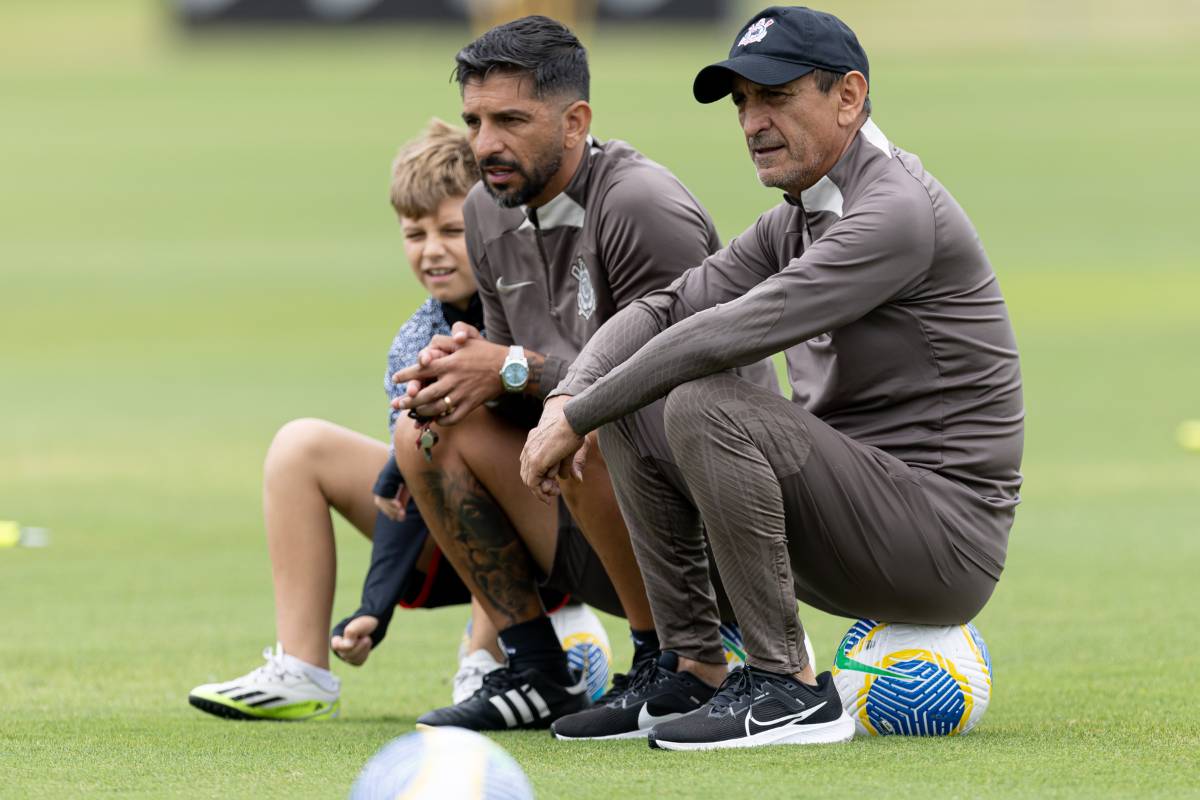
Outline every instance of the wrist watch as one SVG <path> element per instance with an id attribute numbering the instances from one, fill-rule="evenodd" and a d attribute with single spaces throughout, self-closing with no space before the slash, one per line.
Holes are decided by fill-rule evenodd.
<path id="1" fill-rule="evenodd" d="M 523 391 L 527 384 L 529 373 L 528 362 L 522 346 L 514 345 L 509 348 L 507 356 L 499 372 L 502 385 L 507 393 L 515 393 Z"/>

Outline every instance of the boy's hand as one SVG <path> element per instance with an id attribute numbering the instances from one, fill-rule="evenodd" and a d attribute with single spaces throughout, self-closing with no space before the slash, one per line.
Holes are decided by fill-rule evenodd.
<path id="1" fill-rule="evenodd" d="M 331 641 L 331 649 L 337 657 L 345 662 L 354 666 L 361 666 L 367 659 L 373 645 L 370 635 L 378 625 L 378 618 L 368 615 L 363 615 L 351 620 L 346 626 L 341 636 L 332 636 Z"/>
<path id="2" fill-rule="evenodd" d="M 401 485 L 395 497 L 390 498 L 373 495 L 373 501 L 378 510 L 394 522 L 403 521 L 406 516 L 406 507 L 411 495 L 406 485 Z"/>

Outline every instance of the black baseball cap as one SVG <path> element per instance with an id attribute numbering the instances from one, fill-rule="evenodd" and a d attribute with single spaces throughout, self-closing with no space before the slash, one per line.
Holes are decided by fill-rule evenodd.
<path id="1" fill-rule="evenodd" d="M 701 104 L 714 102 L 730 94 L 735 74 L 760 85 L 775 86 L 788 83 L 816 69 L 842 74 L 859 70 L 869 80 L 869 60 L 852 30 L 836 16 L 804 7 L 772 6 L 757 14 L 739 30 L 726 60 L 705 67 L 696 76 L 693 87 L 694 96 Z"/>

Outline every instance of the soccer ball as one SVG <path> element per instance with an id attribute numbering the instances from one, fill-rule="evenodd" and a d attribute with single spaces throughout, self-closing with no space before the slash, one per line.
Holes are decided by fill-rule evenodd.
<path id="1" fill-rule="evenodd" d="M 991 660 L 986 644 L 974 625 L 932 626 L 882 623 L 866 619 L 857 621 L 842 639 L 835 656 L 833 677 L 847 714 L 854 719 L 858 735 L 893 735 L 946 736 L 967 733 L 979 722 L 988 706 L 992 682 Z"/>
<path id="2" fill-rule="evenodd" d="M 586 679 L 589 695 L 594 702 L 604 694 L 610 676 L 612 656 L 610 643 L 605 630 L 596 614 L 588 607 L 581 605 L 568 605 L 550 615 L 551 622 L 566 654 L 569 667 L 574 671 L 579 671 Z"/>
<path id="3" fill-rule="evenodd" d="M 532 800 L 533 794 L 529 781 L 516 761 L 498 745 L 476 732 L 458 728 L 439 727 L 422 729 L 393 740 L 382 748 L 367 762 L 351 789 L 350 800 L 391 800 L 401 796 L 415 800 L 441 800 L 448 798 L 467 800 Z"/>

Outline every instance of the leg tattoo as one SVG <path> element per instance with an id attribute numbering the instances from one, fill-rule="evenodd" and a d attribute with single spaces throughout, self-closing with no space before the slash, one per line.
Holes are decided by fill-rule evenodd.
<path id="1" fill-rule="evenodd" d="M 447 554 L 463 576 L 501 616 L 504 628 L 544 613 L 538 596 L 532 557 L 505 514 L 493 498 L 467 469 L 440 471 L 426 471 L 423 477 L 438 511 L 443 528 L 452 538 L 456 552 Z"/>

